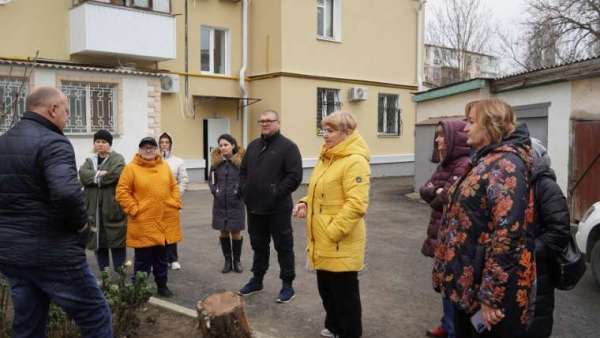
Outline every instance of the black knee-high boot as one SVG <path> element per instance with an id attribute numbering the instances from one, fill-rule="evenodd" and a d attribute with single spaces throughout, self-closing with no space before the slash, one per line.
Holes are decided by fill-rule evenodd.
<path id="1" fill-rule="evenodd" d="M 227 273 L 231 271 L 232 271 L 232 249 L 231 242 L 229 237 L 220 237 L 220 241 L 223 254 L 225 261 L 222 271 L 222 273 Z"/>
<path id="2" fill-rule="evenodd" d="M 243 268 L 240 260 L 242 249 L 243 237 L 238 240 L 232 239 L 233 262 L 233 264 L 234 272 L 239 273 L 243 272 Z"/>

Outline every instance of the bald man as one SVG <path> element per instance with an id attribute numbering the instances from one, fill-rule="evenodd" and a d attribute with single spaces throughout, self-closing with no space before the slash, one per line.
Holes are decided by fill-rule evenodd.
<path id="1" fill-rule="evenodd" d="M 26 112 L 17 124 L 0 137 L 0 271 L 10 282 L 14 313 L 12 337 L 45 337 L 49 304 L 50 300 L 60 306 L 79 326 L 83 337 L 112 337 L 112 329 L 110 309 L 87 263 L 84 248 L 87 231 L 87 218 L 82 188 L 78 180 L 74 152 L 71 143 L 63 134 L 69 115 L 68 100 L 64 94 L 52 87 L 38 87 L 27 97 Z"/>

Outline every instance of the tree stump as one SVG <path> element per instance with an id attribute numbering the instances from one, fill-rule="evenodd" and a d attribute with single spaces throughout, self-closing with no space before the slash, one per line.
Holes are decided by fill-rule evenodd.
<path id="1" fill-rule="evenodd" d="M 244 301 L 240 296 L 228 291 L 228 292 L 217 293 L 209 296 L 204 300 L 197 303 L 198 325 L 203 338 L 251 338 L 252 335 L 250 327 L 244 312 Z"/>

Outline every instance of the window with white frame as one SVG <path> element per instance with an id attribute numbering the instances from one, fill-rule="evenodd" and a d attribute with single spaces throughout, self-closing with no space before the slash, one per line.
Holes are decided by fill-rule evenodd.
<path id="1" fill-rule="evenodd" d="M 337 40 L 337 41 L 341 40 L 341 0 L 317 0 L 317 37 L 324 39 Z"/>
<path id="2" fill-rule="evenodd" d="M 396 136 L 400 135 L 400 128 L 401 124 L 399 102 L 399 96 L 394 94 L 379 94 L 378 99 L 378 134 L 383 135 L 392 135 Z"/>
<path id="3" fill-rule="evenodd" d="M 117 132 L 117 88 L 116 84 L 74 81 L 61 81 L 61 89 L 68 99 L 70 112 L 68 121 L 64 132 L 70 134 L 91 134 L 101 129 L 105 129 L 111 132 Z"/>
<path id="4" fill-rule="evenodd" d="M 228 74 L 229 62 L 229 34 L 228 30 L 214 28 L 210 27 L 202 26 L 201 29 L 201 71 L 219 74 Z"/>
<path id="5" fill-rule="evenodd" d="M 332 113 L 341 109 L 341 103 L 339 95 L 340 89 L 322 88 L 317 88 L 317 133 L 318 135 L 322 134 L 321 122 L 323 118 L 324 118 Z"/>
<path id="6" fill-rule="evenodd" d="M 4 133 L 20 119 L 25 110 L 26 102 L 26 98 L 28 91 L 28 84 L 26 78 L 0 76 L 0 134 Z"/>

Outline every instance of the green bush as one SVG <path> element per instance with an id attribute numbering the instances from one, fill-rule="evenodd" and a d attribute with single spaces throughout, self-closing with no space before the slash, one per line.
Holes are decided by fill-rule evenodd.
<path id="1" fill-rule="evenodd" d="M 101 274 L 102 283 L 101 288 L 111 309 L 112 315 L 114 337 L 128 337 L 135 336 L 136 331 L 140 324 L 138 313 L 147 302 L 153 293 L 153 289 L 150 285 L 147 274 L 141 271 L 136 274 L 135 283 L 131 282 L 129 278 L 131 267 L 131 262 L 127 262 L 122 269 L 116 272 L 116 282 L 114 280 L 112 271 L 108 269 Z M 80 337 L 78 327 L 62 310 L 59 306 L 51 303 L 49 308 L 48 325 L 47 323 L 48 338 L 73 338 Z M 9 301 L 10 287 L 4 278 L 0 274 L 0 338 L 7 338 L 11 336 L 11 326 L 9 313 L 13 309 Z"/>

